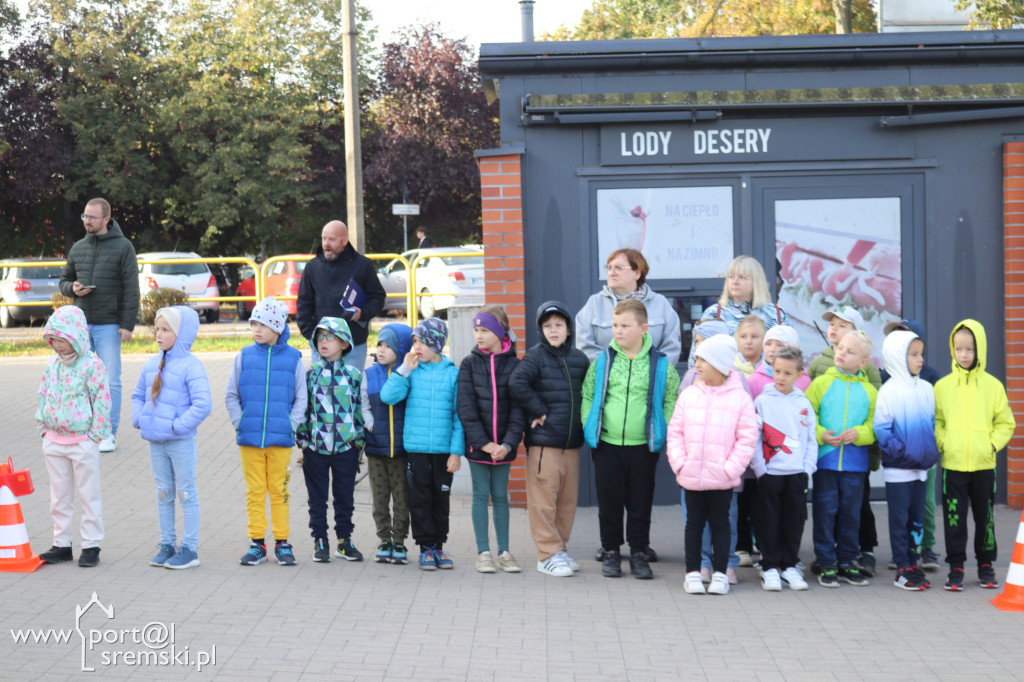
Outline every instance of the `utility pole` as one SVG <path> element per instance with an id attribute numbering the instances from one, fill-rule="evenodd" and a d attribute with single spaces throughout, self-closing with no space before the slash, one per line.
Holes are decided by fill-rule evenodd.
<path id="1" fill-rule="evenodd" d="M 347 209 L 345 222 L 348 228 L 349 240 L 355 251 L 364 252 L 364 220 L 359 103 L 359 77 L 357 57 L 357 35 L 354 0 L 343 0 L 343 63 L 345 84 L 344 93 L 344 125 L 346 168 L 346 187 Z"/>

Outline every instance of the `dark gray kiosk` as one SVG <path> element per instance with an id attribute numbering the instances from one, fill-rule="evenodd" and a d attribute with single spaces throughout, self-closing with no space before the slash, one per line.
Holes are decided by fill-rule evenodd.
<path id="1" fill-rule="evenodd" d="M 521 164 L 523 283 L 528 346 L 538 342 L 532 312 L 543 299 L 561 299 L 577 311 L 604 284 L 601 266 L 610 252 L 622 247 L 640 248 L 652 266 L 648 284 L 671 300 L 681 319 L 684 351 L 679 370 L 685 373 L 693 323 L 722 292 L 725 271 L 735 255 L 752 255 L 764 265 L 773 294 L 797 328 L 806 354 L 823 350 L 821 312 L 840 302 L 860 309 L 875 344 L 874 360 L 880 363 L 884 324 L 911 317 L 925 322 L 927 362 L 944 375 L 950 371 L 949 331 L 963 317 L 978 319 L 988 330 L 988 371 L 1007 379 L 1007 318 L 1013 316 L 1003 276 L 1020 267 L 1004 251 L 1004 181 L 1010 184 L 1012 152 L 1024 139 L 1024 30 L 717 39 L 484 44 L 478 62 L 485 87 L 501 100 L 501 149 L 480 151 L 479 156 L 518 154 Z M 663 461 L 655 502 L 679 504 L 679 489 Z M 595 504 L 588 456 L 584 458 L 581 505 Z M 999 499 L 1006 500 L 1006 452 L 999 458 Z"/>

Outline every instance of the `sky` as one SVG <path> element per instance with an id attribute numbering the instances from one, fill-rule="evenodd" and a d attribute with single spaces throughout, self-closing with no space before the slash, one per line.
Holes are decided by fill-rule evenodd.
<path id="1" fill-rule="evenodd" d="M 370 10 L 378 27 L 378 42 L 387 42 L 393 30 L 412 24 L 418 25 L 428 21 L 438 21 L 445 36 L 456 39 L 463 38 L 475 49 L 482 43 L 517 42 L 521 41 L 521 14 L 518 0 L 362 0 L 362 4 Z M 534 32 L 536 36 L 553 31 L 563 24 L 576 25 L 584 10 L 591 7 L 593 0 L 534 0 Z"/>

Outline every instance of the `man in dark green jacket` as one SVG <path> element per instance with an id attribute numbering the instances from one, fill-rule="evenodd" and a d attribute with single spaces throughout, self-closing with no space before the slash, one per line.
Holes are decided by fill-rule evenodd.
<path id="1" fill-rule="evenodd" d="M 89 327 L 90 346 L 108 369 L 111 400 L 111 436 L 100 442 L 100 452 L 110 452 L 116 448 L 116 435 L 120 419 L 121 393 L 121 344 L 130 341 L 138 313 L 140 294 L 136 253 L 130 241 L 125 237 L 116 221 L 111 218 L 110 204 L 101 197 L 88 201 L 81 217 L 87 234 L 70 248 L 60 281 L 60 290 L 63 295 L 74 298 L 74 304 L 83 310 Z"/>

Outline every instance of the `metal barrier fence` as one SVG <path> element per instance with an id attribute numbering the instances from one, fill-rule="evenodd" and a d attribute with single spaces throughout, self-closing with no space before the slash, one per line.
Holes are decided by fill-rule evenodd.
<path id="1" fill-rule="evenodd" d="M 428 254 L 419 253 L 408 268 L 410 287 L 410 298 L 407 310 L 408 324 L 415 328 L 419 317 L 419 302 L 421 298 L 440 296 L 454 296 L 453 294 L 432 292 L 422 293 L 416 281 L 416 275 L 420 261 L 430 258 L 445 258 L 449 257 L 460 258 L 478 257 L 483 255 L 483 251 L 478 252 L 472 251 L 450 251 L 446 252 L 432 252 Z"/>

